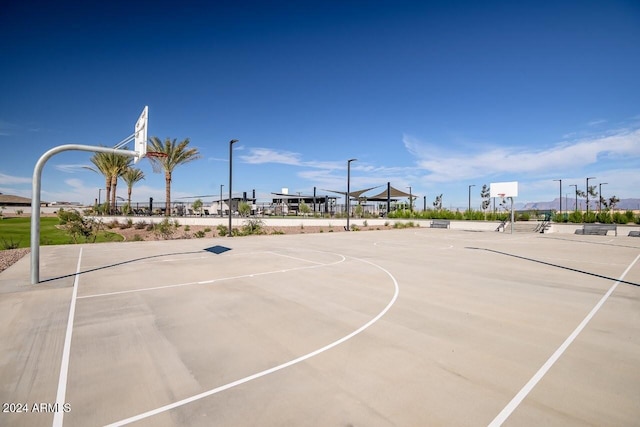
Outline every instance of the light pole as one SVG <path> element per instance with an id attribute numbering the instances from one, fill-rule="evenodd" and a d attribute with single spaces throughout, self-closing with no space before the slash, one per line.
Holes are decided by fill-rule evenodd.
<path id="1" fill-rule="evenodd" d="M 224 214 L 223 207 L 222 202 L 223 204 L 223 184 L 221 184 L 220 187 L 220 199 L 219 203 L 220 209 L 220 217 L 222 218 Z"/>
<path id="2" fill-rule="evenodd" d="M 587 177 L 586 180 L 586 214 L 590 213 L 589 212 L 589 187 L 588 183 L 590 179 L 595 179 L 595 177 Z"/>
<path id="3" fill-rule="evenodd" d="M 350 231 L 349 218 L 350 220 L 350 166 L 351 162 L 358 160 L 354 158 L 355 159 L 349 159 L 347 163 L 348 164 L 347 185 L 346 203 L 347 215 L 347 220 L 346 231 Z"/>
<path id="4" fill-rule="evenodd" d="M 469 216 L 471 213 L 471 188 L 476 186 L 474 185 L 469 185 L 468 188 L 468 206 Z"/>
<path id="5" fill-rule="evenodd" d="M 557 179 L 552 181 L 559 181 L 560 185 L 560 190 L 559 195 L 560 193 L 559 204 L 560 202 L 559 210 L 560 215 L 562 215 L 562 179 Z"/>
<path id="6" fill-rule="evenodd" d="M 602 185 L 607 185 L 608 183 L 604 182 L 606 183 L 599 183 L 599 207 L 598 211 L 601 212 L 601 206 L 603 198 L 602 195 L 601 189 Z"/>
<path id="7" fill-rule="evenodd" d="M 578 195 L 577 190 L 577 185 L 572 184 L 568 186 L 572 187 L 571 186 L 575 187 L 575 205 L 574 210 L 577 211 L 577 199 Z"/>
<path id="8" fill-rule="evenodd" d="M 235 139 L 229 140 L 229 217 L 228 236 L 232 238 L 232 151 L 234 142 L 235 143 L 239 141 Z"/>
<path id="9" fill-rule="evenodd" d="M 409 196 L 410 208 L 410 212 L 412 212 L 412 187 L 410 186 L 406 187 L 409 189 Z"/>

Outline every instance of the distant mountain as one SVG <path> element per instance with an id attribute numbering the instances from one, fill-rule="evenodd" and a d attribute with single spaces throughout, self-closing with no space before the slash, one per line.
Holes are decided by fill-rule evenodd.
<path id="1" fill-rule="evenodd" d="M 521 205 L 522 206 L 517 208 L 520 210 L 559 210 L 560 206 L 559 198 L 557 198 L 552 201 L 546 202 L 532 202 Z M 629 199 L 621 199 L 619 203 L 616 204 L 615 209 L 618 210 L 640 210 L 640 199 L 636 198 L 631 198 Z M 562 211 L 573 210 L 576 208 L 576 198 L 562 198 Z M 578 198 L 577 203 L 577 209 L 581 210 L 585 210 L 587 200 Z M 598 209 L 598 199 L 594 200 L 590 198 L 589 203 L 590 209 Z"/>

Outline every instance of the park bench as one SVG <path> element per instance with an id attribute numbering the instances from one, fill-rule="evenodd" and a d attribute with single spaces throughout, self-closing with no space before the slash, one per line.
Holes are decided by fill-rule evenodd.
<path id="1" fill-rule="evenodd" d="M 628 234 L 628 236 L 633 237 L 640 237 L 640 231 L 630 231 Z"/>
<path id="2" fill-rule="evenodd" d="M 602 235 L 606 236 L 608 231 L 613 230 L 617 237 L 617 225 L 613 224 L 584 224 L 582 229 L 577 229 L 574 234 L 591 235 Z"/>
<path id="3" fill-rule="evenodd" d="M 448 220 L 432 220 L 430 224 L 430 228 L 450 228 L 450 221 Z"/>

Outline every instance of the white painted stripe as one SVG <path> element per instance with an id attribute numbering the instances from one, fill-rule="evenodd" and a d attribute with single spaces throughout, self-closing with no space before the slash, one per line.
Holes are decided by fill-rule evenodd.
<path id="1" fill-rule="evenodd" d="M 309 266 L 294 267 L 290 269 L 269 271 L 265 272 L 226 277 L 201 281 L 188 282 L 184 283 L 145 288 L 135 289 L 97 294 L 80 296 L 76 299 L 82 299 L 93 298 L 117 295 L 140 292 L 152 291 L 173 288 L 189 286 L 209 284 L 220 281 L 234 280 L 244 278 L 251 278 L 257 276 L 267 275 L 309 269 L 313 269 L 338 264 L 344 262 L 346 258 L 344 255 L 336 254 L 340 256 L 340 260 L 331 263 L 323 264 L 316 264 Z"/>
<path id="2" fill-rule="evenodd" d="M 70 351 L 76 303 L 80 269 L 82 257 L 82 247 L 80 250 L 74 282 L 72 295 L 63 350 L 56 400 L 56 406 L 58 410 L 54 414 L 53 427 L 63 427 L 63 422 L 64 412 L 62 408 L 65 403 L 68 372 L 70 355 Z"/>
<path id="3" fill-rule="evenodd" d="M 389 271 L 378 265 L 369 261 L 353 258 L 354 259 L 372 265 L 386 273 L 392 279 L 394 286 L 394 294 L 391 300 L 380 313 L 355 331 L 325 346 L 307 354 L 282 364 L 227 384 L 184 399 L 140 414 L 108 425 L 105 427 L 113 427 L 126 425 L 176 408 L 213 395 L 240 385 L 276 372 L 309 359 L 335 347 L 359 334 L 371 326 L 386 314 L 393 305 L 397 299 L 399 294 L 399 286 L 397 280 Z"/>
<path id="4" fill-rule="evenodd" d="M 499 427 L 513 412 L 562 355 L 569 346 L 575 339 L 599 310 L 626 275 L 640 258 L 639 254 L 606 293 L 583 320 L 578 326 L 562 344 L 536 373 L 496 417 L 489 425 L 489 427 Z"/>

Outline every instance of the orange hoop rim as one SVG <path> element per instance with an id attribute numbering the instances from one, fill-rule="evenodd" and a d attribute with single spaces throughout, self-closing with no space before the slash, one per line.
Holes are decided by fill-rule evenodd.
<path id="1" fill-rule="evenodd" d="M 165 153 L 152 151 L 147 151 L 145 156 L 148 157 L 153 157 L 162 158 L 167 157 L 169 156 Z"/>

